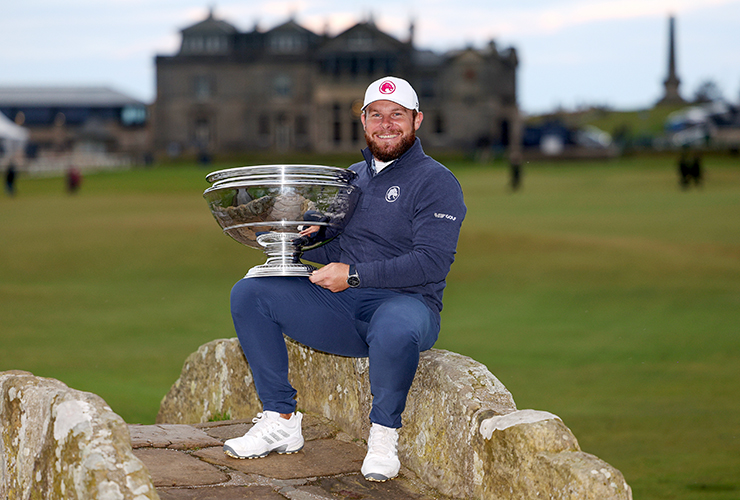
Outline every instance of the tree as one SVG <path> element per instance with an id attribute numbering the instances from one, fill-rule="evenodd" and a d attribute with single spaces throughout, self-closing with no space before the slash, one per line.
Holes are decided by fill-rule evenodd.
<path id="1" fill-rule="evenodd" d="M 706 79 L 697 88 L 694 97 L 695 102 L 702 103 L 710 102 L 723 99 L 722 92 L 716 82 L 710 79 Z"/>

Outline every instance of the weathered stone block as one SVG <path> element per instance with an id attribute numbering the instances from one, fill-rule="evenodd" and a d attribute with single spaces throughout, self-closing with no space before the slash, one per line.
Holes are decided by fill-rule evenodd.
<path id="1" fill-rule="evenodd" d="M 248 418 L 252 418 L 263 409 L 253 385 L 251 372 L 237 339 L 223 339 L 212 341 L 202 346 L 186 359 L 180 377 L 163 399 L 156 419 L 156 423 L 199 423 L 214 420 L 226 420 Z"/>
<path id="2" fill-rule="evenodd" d="M 556 415 L 530 410 L 518 411 L 510 393 L 485 366 L 459 354 L 433 349 L 423 353 L 403 417 L 404 428 L 400 434 L 399 453 L 402 463 L 427 484 L 444 494 L 457 498 L 526 499 L 530 498 L 624 500 L 632 499 L 630 488 L 619 471 L 597 458 L 581 451 L 575 437 Z M 159 423 L 202 423 L 219 414 L 230 418 L 250 418 L 262 410 L 252 383 L 252 376 L 236 338 L 217 340 L 206 344 L 187 359 L 180 377 L 163 400 L 157 419 Z M 368 416 L 372 400 L 369 383 L 367 359 L 348 358 L 319 352 L 287 339 L 291 382 L 296 389 L 299 409 L 325 416 L 353 438 L 365 439 L 369 429 Z"/>
<path id="3" fill-rule="evenodd" d="M 529 500 L 538 492 L 546 493 L 552 500 L 563 500 L 632 499 L 631 490 L 618 470 L 595 456 L 582 452 L 574 435 L 557 416 L 544 411 L 524 410 L 501 416 L 487 417 L 477 427 L 479 432 L 472 434 L 470 442 L 477 466 L 473 476 L 473 496 L 477 498 L 501 498 L 521 500 Z"/>
<path id="4" fill-rule="evenodd" d="M 0 499 L 86 500 L 93 498 L 104 500 L 159 500 L 146 467 L 133 455 L 127 425 L 99 396 L 71 389 L 58 380 L 35 377 L 31 373 L 19 371 L 0 372 L 0 421 L 2 425 L 0 444 Z"/>
<path id="5" fill-rule="evenodd" d="M 163 424 L 159 425 L 129 425 L 129 431 L 131 438 L 132 448 L 164 448 L 182 450 L 212 446 L 220 446 L 222 442 L 210 436 L 201 430 L 189 425 L 177 424 Z"/>

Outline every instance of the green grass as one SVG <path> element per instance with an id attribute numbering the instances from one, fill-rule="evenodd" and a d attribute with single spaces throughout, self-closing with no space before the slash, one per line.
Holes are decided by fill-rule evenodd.
<path id="1" fill-rule="evenodd" d="M 525 164 L 522 192 L 509 193 L 504 166 L 450 162 L 465 191 L 468 213 L 445 297 L 442 334 L 437 346 L 466 354 L 483 363 L 511 390 L 519 408 L 543 409 L 558 414 L 577 436 L 582 448 L 621 469 L 639 499 L 723 500 L 740 498 L 740 159 L 706 157 L 707 180 L 702 190 L 679 191 L 672 157 L 651 157 L 596 163 Z M 98 393 L 129 422 L 153 423 L 160 400 L 178 376 L 185 358 L 207 340 L 234 336 L 228 310 L 229 287 L 250 267 L 265 260 L 259 251 L 245 248 L 221 234 L 201 197 L 206 169 L 184 166 L 86 176 L 78 196 L 64 194 L 62 179 L 20 179 L 18 197 L 0 199 L 0 370 L 19 369 L 59 379 L 74 388 Z"/>

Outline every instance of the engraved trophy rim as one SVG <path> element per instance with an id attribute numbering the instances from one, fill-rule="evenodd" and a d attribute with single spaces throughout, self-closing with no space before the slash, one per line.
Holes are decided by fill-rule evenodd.
<path id="1" fill-rule="evenodd" d="M 206 180 L 213 184 L 212 189 L 227 183 L 243 180 L 256 182 L 263 181 L 271 181 L 275 182 L 288 181 L 306 183 L 311 181 L 329 183 L 356 176 L 356 172 L 340 167 L 321 165 L 297 164 L 268 164 L 266 165 L 259 165 L 235 167 L 216 171 L 207 174 Z"/>

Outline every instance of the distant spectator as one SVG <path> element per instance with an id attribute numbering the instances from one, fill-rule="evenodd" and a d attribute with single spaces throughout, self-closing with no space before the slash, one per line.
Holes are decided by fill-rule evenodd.
<path id="1" fill-rule="evenodd" d="M 522 171 L 521 170 L 521 153 L 512 153 L 509 158 L 510 164 L 510 186 L 512 191 L 516 191 L 520 188 L 521 182 Z"/>
<path id="2" fill-rule="evenodd" d="M 210 165 L 212 161 L 212 158 L 208 151 L 204 149 L 200 149 L 198 157 L 198 160 L 201 165 L 206 166 Z"/>
<path id="3" fill-rule="evenodd" d="M 5 183 L 6 191 L 10 197 L 15 195 L 15 185 L 17 173 L 15 166 L 11 161 L 6 170 L 5 177 Z"/>
<path id="4" fill-rule="evenodd" d="M 703 176 L 703 171 L 700 154 L 698 152 L 690 159 L 688 152 L 684 150 L 680 157 L 678 166 L 679 176 L 679 182 L 682 189 L 688 189 L 692 183 L 697 187 L 702 184 Z"/>
<path id="5" fill-rule="evenodd" d="M 75 167 L 70 167 L 67 172 L 67 189 L 70 194 L 75 194 L 79 190 L 82 180 L 82 176 L 80 171 Z"/>
<path id="6" fill-rule="evenodd" d="M 686 189 L 689 187 L 690 179 L 690 167 L 688 154 L 685 150 L 681 155 L 678 163 L 679 183 L 682 189 Z"/>
<path id="7" fill-rule="evenodd" d="M 698 153 L 696 153 L 690 166 L 689 172 L 690 178 L 693 182 L 695 186 L 699 186 L 702 184 L 703 176 L 703 170 L 701 162 L 701 155 Z"/>

